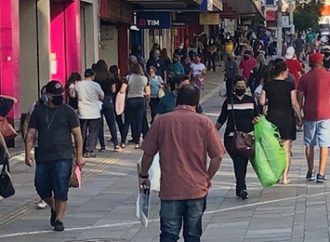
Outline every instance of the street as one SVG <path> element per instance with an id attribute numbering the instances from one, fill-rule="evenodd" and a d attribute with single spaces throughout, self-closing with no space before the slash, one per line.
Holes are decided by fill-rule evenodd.
<path id="1" fill-rule="evenodd" d="M 156 192 L 152 194 L 150 225 L 145 229 L 135 217 L 135 206 L 138 188 L 137 181 L 136 163 L 142 155 L 142 150 L 135 151 L 133 145 L 129 145 L 124 151 L 117 153 L 110 150 L 104 153 L 97 153 L 97 158 L 87 160 L 83 173 L 83 185 L 81 189 L 71 189 L 69 197 L 69 205 L 64 222 L 67 229 L 63 232 L 53 232 L 49 224 L 50 209 L 40 210 L 36 209 L 37 196 L 33 186 L 34 171 L 23 163 L 24 155 L 18 155 L 12 159 L 12 176 L 16 189 L 16 193 L 13 197 L 0 201 L 0 241 L 9 242 L 31 241 L 35 242 L 94 241 L 123 241 L 146 242 L 158 241 L 159 231 L 159 200 Z M 235 181 L 232 163 L 231 159 L 226 155 L 217 174 L 214 179 L 208 198 L 207 209 L 203 219 L 204 229 L 202 241 L 211 242 L 228 241 L 232 242 L 247 241 L 255 242 L 262 241 L 319 241 L 329 241 L 330 190 L 327 184 L 317 184 L 313 182 L 306 182 L 305 177 L 307 170 L 301 131 L 293 145 L 293 159 L 289 177 L 291 182 L 287 185 L 276 185 L 271 188 L 262 188 L 251 166 L 248 167 L 247 183 L 250 199 L 243 201 L 235 198 Z M 209 73 L 202 99 L 204 111 L 214 122 L 219 115 L 223 98 L 218 97 L 218 85 L 223 79 L 222 72 Z M 314 163 L 318 166 L 318 154 Z M 225 131 L 223 127 L 220 136 Z"/>

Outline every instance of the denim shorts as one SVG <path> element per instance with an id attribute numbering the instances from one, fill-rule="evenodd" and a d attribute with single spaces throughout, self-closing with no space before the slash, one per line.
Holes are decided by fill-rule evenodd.
<path id="1" fill-rule="evenodd" d="M 71 175 L 72 165 L 72 160 L 57 160 L 57 161 L 38 163 L 36 164 L 35 183 L 36 190 L 39 196 L 43 199 L 51 198 L 54 193 L 54 199 L 58 201 L 68 201 L 69 180 Z"/>
<path id="2" fill-rule="evenodd" d="M 309 147 L 313 147 L 317 145 L 321 147 L 330 147 L 330 119 L 326 119 L 328 120 L 314 121 L 305 121 L 304 124 L 304 140 L 305 146 Z"/>

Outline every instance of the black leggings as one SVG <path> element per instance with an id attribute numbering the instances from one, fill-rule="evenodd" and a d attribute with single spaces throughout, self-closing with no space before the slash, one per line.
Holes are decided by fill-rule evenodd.
<path id="1" fill-rule="evenodd" d="M 241 155 L 236 151 L 233 150 L 233 137 L 225 137 L 224 140 L 224 144 L 228 153 L 233 161 L 236 180 L 236 194 L 239 195 L 240 190 L 246 190 L 246 181 L 247 166 L 249 159 Z"/>

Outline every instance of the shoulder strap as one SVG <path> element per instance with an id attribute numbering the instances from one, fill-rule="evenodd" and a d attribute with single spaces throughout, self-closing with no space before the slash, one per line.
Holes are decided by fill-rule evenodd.
<path id="1" fill-rule="evenodd" d="M 233 98 L 234 94 L 233 92 L 230 96 L 231 104 L 231 110 L 233 122 L 235 131 L 237 131 L 236 120 L 234 112 L 234 105 L 233 101 L 234 97 Z"/>
<path id="2" fill-rule="evenodd" d="M 7 167 L 7 171 L 10 173 L 9 161 L 6 161 L 3 165 L 2 172 L 3 174 L 6 170 Z"/>
<path id="3" fill-rule="evenodd" d="M 160 87 L 162 83 L 162 81 L 161 83 L 160 77 L 161 76 L 157 75 L 157 80 Z"/>

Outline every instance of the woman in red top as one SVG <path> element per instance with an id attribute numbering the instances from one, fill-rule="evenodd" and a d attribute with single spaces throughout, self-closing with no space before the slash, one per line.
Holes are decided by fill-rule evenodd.
<path id="1" fill-rule="evenodd" d="M 290 72 L 293 76 L 295 80 L 295 87 L 297 87 L 301 76 L 304 74 L 304 70 L 302 64 L 297 60 L 294 47 L 291 46 L 287 48 L 285 58 L 286 58 L 285 62 L 289 70 L 289 74 Z"/>

